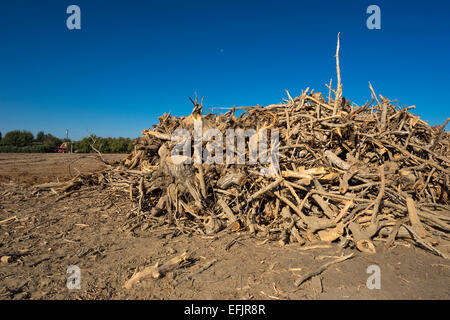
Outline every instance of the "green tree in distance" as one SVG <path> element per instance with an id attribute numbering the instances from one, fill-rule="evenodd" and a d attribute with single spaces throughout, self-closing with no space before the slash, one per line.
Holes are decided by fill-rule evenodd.
<path id="1" fill-rule="evenodd" d="M 36 137 L 36 141 L 41 142 L 41 144 L 44 140 L 44 135 L 45 137 L 44 131 L 39 131 Z"/>
<path id="2" fill-rule="evenodd" d="M 14 130 L 5 134 L 5 137 L 2 139 L 1 144 L 4 145 L 19 147 L 31 146 L 34 139 L 34 137 L 32 133 L 28 131 L 24 131 Z"/>
<path id="3" fill-rule="evenodd" d="M 84 138 L 77 142 L 73 142 L 69 139 L 61 139 L 50 134 L 45 134 L 44 130 L 38 132 L 35 139 L 32 133 L 28 131 L 13 130 L 7 133 L 0 142 L 0 152 L 21 152 L 25 153 L 48 152 L 56 152 L 63 142 L 68 142 L 68 150 L 72 150 L 81 153 L 88 153 L 95 152 L 92 147 L 92 146 L 103 153 L 125 153 L 130 152 L 134 149 L 133 140 L 121 137 L 117 138 L 106 137 L 106 138 L 98 137 L 94 135 Z"/>

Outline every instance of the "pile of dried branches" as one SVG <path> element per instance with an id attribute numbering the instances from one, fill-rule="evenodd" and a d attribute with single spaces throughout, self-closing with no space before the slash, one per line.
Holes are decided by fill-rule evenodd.
<path id="1" fill-rule="evenodd" d="M 448 239 L 450 216 L 448 212 L 448 203 L 450 135 L 445 129 L 448 119 L 443 126 L 432 127 L 408 111 L 414 107 L 400 108 L 387 98 L 376 95 L 370 84 L 373 100 L 360 107 L 343 98 L 337 51 L 338 86 L 334 91 L 330 84 L 327 98 L 308 89 L 295 98 L 288 97 L 283 103 L 265 106 L 231 108 L 225 113 L 204 113 L 202 104 L 195 99 L 193 112 L 187 117 L 176 117 L 166 114 L 159 118 L 160 122 L 151 129 L 144 130 L 142 137 L 135 140 L 135 149 L 121 163 L 98 174 L 98 183 L 123 190 L 136 205 L 139 223 L 157 221 L 174 225 L 181 232 L 193 232 L 201 234 L 214 234 L 226 228 L 233 231 L 243 230 L 285 243 L 296 242 L 306 245 L 318 241 L 340 241 L 343 247 L 349 245 L 366 252 L 375 252 L 374 238 L 388 248 L 397 238 L 405 238 L 439 255 L 445 255 L 434 247 L 443 239 Z M 257 134 L 262 130 L 279 129 L 279 175 L 261 175 L 260 164 L 177 164 L 172 161 L 170 153 L 174 145 L 170 138 L 174 130 L 182 128 L 193 134 L 194 121 L 202 121 L 203 131 L 213 127 L 226 135 L 226 129 L 255 128 Z M 246 141 L 247 159 L 250 142 Z"/>

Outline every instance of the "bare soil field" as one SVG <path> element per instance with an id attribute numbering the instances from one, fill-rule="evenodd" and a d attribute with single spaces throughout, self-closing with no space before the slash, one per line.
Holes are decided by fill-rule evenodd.
<path id="1" fill-rule="evenodd" d="M 92 155 L 88 154 L 60 154 L 56 153 L 46 154 L 26 154 L 0 153 L 0 182 L 8 182 L 12 181 L 20 184 L 30 185 L 48 182 L 61 181 L 69 180 L 79 172 L 84 173 L 89 173 L 104 168 L 103 164 Z M 121 154 L 108 154 L 104 157 L 109 161 L 118 161 L 126 155 Z"/>
<path id="2" fill-rule="evenodd" d="M 296 244 L 281 246 L 278 242 L 259 239 L 247 233 L 224 230 L 213 236 L 202 236 L 180 233 L 176 228 L 157 223 L 130 230 L 127 226 L 133 206 L 125 195 L 95 188 L 83 188 L 66 196 L 50 192 L 34 194 L 32 185 L 67 180 L 79 173 L 89 173 L 103 168 L 101 163 L 90 155 L 72 154 L 0 154 L 0 257 L 5 257 L 0 264 L 0 299 L 448 299 L 450 284 L 450 262 L 405 241 L 399 241 L 387 251 L 377 249 L 377 253 L 372 255 L 348 249 L 341 253 L 337 245 L 318 244 L 316 249 L 305 250 Z M 150 279 L 142 281 L 128 290 L 123 286 L 134 273 L 158 262 L 162 263 L 185 251 L 192 257 L 187 265 L 168 273 L 160 279 Z M 351 259 L 331 266 L 297 288 L 294 284 L 296 280 L 338 256 L 354 252 Z M 381 273 L 381 289 L 369 289 L 366 284 L 368 278 L 367 267 L 377 265 Z M 66 283 L 69 276 L 67 270 L 73 264 L 80 268 L 81 289 L 68 289 Z M 448 256 L 450 252 L 448 242 L 439 244 L 439 250 Z M 124 155 L 104 155 L 110 161 L 120 160 Z"/>

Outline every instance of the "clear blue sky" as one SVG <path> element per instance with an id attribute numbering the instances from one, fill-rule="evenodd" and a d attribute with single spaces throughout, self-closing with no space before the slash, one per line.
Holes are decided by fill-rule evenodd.
<path id="1" fill-rule="evenodd" d="M 448 1 L 366 1 L 362 0 L 324 1 L 211 0 L 207 1 L 79 0 L 47 0 L 31 1 L 15 0 L 0 2 L 0 131 L 4 133 L 14 129 L 27 129 L 36 134 L 40 129 L 63 138 L 67 127 L 72 138 L 78 139 L 91 133 L 103 136 L 138 137 L 143 129 L 155 124 L 159 115 L 169 111 L 176 115 L 189 115 L 192 106 L 186 97 L 195 95 L 205 96 L 204 106 L 239 106 L 276 103 L 285 98 L 286 89 L 294 96 L 307 86 L 326 93 L 325 83 L 335 76 L 335 50 L 337 33 L 341 31 L 341 68 L 344 96 L 360 105 L 370 98 L 369 80 L 378 94 L 398 100 L 401 105 L 417 105 L 415 112 L 432 125 L 441 124 L 450 116 L 449 100 L 450 66 L 449 58 L 450 5 Z M 80 5 L 82 29 L 73 31 L 66 29 L 66 8 L 72 4 Z M 376 3 L 381 9 L 381 30 L 368 30 L 366 26 L 366 7 Z"/>

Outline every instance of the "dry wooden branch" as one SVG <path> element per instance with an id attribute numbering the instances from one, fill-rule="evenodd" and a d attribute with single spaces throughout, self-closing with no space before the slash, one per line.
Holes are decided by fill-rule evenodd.
<path id="1" fill-rule="evenodd" d="M 352 165 L 348 163 L 341 159 L 335 154 L 330 150 L 326 150 L 324 154 L 325 157 L 333 164 L 339 168 L 343 170 L 349 170 L 351 166 Z"/>
<path id="2" fill-rule="evenodd" d="M 380 206 L 381 203 L 384 196 L 385 190 L 385 183 L 386 185 L 385 175 L 384 164 L 382 164 L 379 168 L 380 179 L 381 181 L 380 185 L 379 192 L 375 201 L 372 217 L 371 219 L 372 223 L 375 223 Z"/>
<path id="3" fill-rule="evenodd" d="M 429 250 L 433 253 L 444 258 L 444 259 L 448 259 L 448 257 L 437 249 L 432 246 L 431 244 L 424 239 L 421 238 L 412 227 L 405 224 L 403 226 L 410 232 L 413 234 L 417 242 L 425 248 Z"/>
<path id="4" fill-rule="evenodd" d="M 253 194 L 248 198 L 248 202 L 250 202 L 256 199 L 261 196 L 265 193 L 272 190 L 273 189 L 280 185 L 283 180 L 283 178 L 279 178 L 279 179 L 273 182 L 262 189 L 258 191 Z"/>
<path id="5" fill-rule="evenodd" d="M 17 220 L 17 216 L 13 216 L 13 217 L 8 218 L 0 221 L 0 224 L 3 224 L 13 220 Z"/>
<path id="6" fill-rule="evenodd" d="M 342 88 L 340 70 L 339 56 L 340 42 L 340 33 L 338 33 L 337 43 L 336 54 L 336 61 L 337 81 L 337 83 L 338 81 L 336 93 L 335 102 L 333 113 L 334 116 L 336 114 L 341 104 L 342 98 Z"/>
<path id="7" fill-rule="evenodd" d="M 161 277 L 166 273 L 171 270 L 175 269 L 175 268 L 180 266 L 189 259 L 188 252 L 183 252 L 182 254 L 171 259 L 167 261 L 161 265 L 158 263 L 151 267 L 148 267 L 141 271 L 134 274 L 125 284 L 123 288 L 130 289 L 136 284 L 141 281 L 152 278 L 157 279 Z"/>
<path id="8" fill-rule="evenodd" d="M 414 201 L 409 195 L 406 199 L 410 222 L 411 222 L 412 228 L 414 228 L 418 235 L 420 237 L 429 241 L 433 244 L 437 244 L 437 242 L 424 228 L 417 213 L 415 203 L 414 205 Z"/>
<path id="9" fill-rule="evenodd" d="M 354 256 L 352 252 L 350 255 L 344 256 L 333 261 L 331 261 L 323 265 L 309 273 L 294 282 L 295 286 L 298 287 L 307 280 L 311 278 L 320 274 L 327 269 L 332 265 L 342 262 L 349 259 Z"/>

